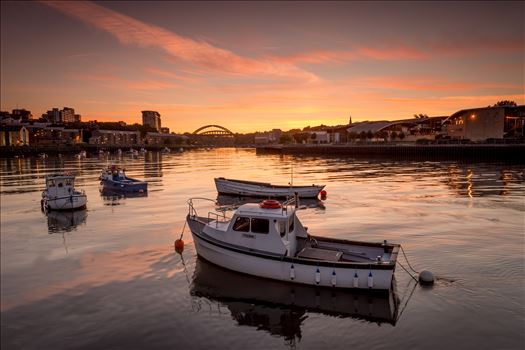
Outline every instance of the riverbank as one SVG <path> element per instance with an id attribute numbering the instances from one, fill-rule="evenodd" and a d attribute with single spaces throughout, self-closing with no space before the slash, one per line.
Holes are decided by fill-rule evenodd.
<path id="1" fill-rule="evenodd" d="M 256 147 L 257 154 L 272 153 L 302 155 L 343 155 L 357 157 L 381 157 L 397 159 L 408 159 L 427 160 L 425 159 L 451 160 L 458 159 L 502 161 L 518 161 L 525 162 L 523 155 L 525 152 L 525 144 L 445 144 L 441 145 L 437 144 L 430 145 L 408 144 L 381 144 L 359 145 L 330 145 L 269 145 Z"/>
<path id="2" fill-rule="evenodd" d="M 37 155 L 41 153 L 45 153 L 49 155 L 68 154 L 75 154 L 85 150 L 88 153 L 98 153 L 101 151 L 117 152 L 119 148 L 124 152 L 129 150 L 131 148 L 138 150 L 142 147 L 149 151 L 161 151 L 168 147 L 173 151 L 182 149 L 183 150 L 196 148 L 195 146 L 185 145 L 157 146 L 149 145 L 151 146 L 126 145 L 128 146 L 116 145 L 112 146 L 106 145 L 102 146 L 100 145 L 78 144 L 68 145 L 62 144 L 54 145 L 42 145 L 20 146 L 6 146 L 0 147 L 0 154 L 4 157 Z"/>

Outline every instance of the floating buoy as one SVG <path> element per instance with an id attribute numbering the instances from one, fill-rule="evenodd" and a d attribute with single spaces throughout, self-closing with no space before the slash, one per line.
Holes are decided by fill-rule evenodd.
<path id="1" fill-rule="evenodd" d="M 295 271 L 294 266 L 292 263 L 290 270 L 290 279 L 293 280 L 294 280 L 295 276 Z"/>
<path id="2" fill-rule="evenodd" d="M 371 272 L 370 270 L 368 277 L 368 287 L 371 288 L 373 287 L 373 277 Z"/>
<path id="3" fill-rule="evenodd" d="M 174 244 L 175 251 L 180 254 L 183 252 L 184 248 L 184 241 L 181 239 L 177 239 Z"/>
<path id="4" fill-rule="evenodd" d="M 353 286 L 354 288 L 358 288 L 359 281 L 357 272 L 355 272 L 353 280 Z"/>
<path id="5" fill-rule="evenodd" d="M 317 285 L 318 283 L 319 285 L 320 281 L 321 276 L 320 271 L 318 267 L 315 274 L 315 281 Z"/>
<path id="6" fill-rule="evenodd" d="M 336 284 L 336 274 L 335 270 L 333 270 L 331 279 L 331 283 L 334 288 Z"/>
<path id="7" fill-rule="evenodd" d="M 419 282 L 423 284 L 427 284 L 430 285 L 434 283 L 434 277 L 432 273 L 430 271 L 424 270 L 419 273 Z"/>
<path id="8" fill-rule="evenodd" d="M 322 190 L 320 193 L 321 199 L 324 200 L 325 200 L 327 196 L 327 192 L 326 190 Z"/>

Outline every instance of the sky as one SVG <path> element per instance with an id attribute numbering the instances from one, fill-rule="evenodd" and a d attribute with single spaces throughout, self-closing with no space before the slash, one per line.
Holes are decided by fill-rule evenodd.
<path id="1" fill-rule="evenodd" d="M 54 107 L 72 107 L 84 120 L 142 122 L 141 110 L 154 110 L 160 112 L 162 124 L 174 132 L 192 132 L 205 125 L 215 124 L 240 133 L 277 129 L 287 130 L 309 126 L 347 124 L 351 116 L 352 121 L 405 119 L 421 113 L 431 116 L 449 115 L 461 109 L 489 106 L 503 99 L 525 104 L 525 1 L 410 2 L 381 1 L 289 2 L 268 1 L 264 2 L 90 1 L 1 1 L 1 110 L 28 109 L 37 117 Z"/>

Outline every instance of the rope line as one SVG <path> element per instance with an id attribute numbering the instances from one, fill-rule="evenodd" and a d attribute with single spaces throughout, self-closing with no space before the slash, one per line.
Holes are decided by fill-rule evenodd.
<path id="1" fill-rule="evenodd" d="M 407 263 L 410 268 L 414 273 L 418 274 L 419 272 L 412 268 L 412 267 L 410 263 L 404 250 L 402 244 L 401 247 L 400 245 L 401 249 L 401 250 L 404 256 Z"/>
<path id="2" fill-rule="evenodd" d="M 397 264 L 403 268 L 411 278 L 412 278 L 417 282 L 419 281 L 402 265 L 404 264 L 402 264 L 398 261 L 397 260 Z"/>

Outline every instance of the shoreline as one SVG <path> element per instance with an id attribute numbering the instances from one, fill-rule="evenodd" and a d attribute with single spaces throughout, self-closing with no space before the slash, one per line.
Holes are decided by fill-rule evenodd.
<path id="1" fill-rule="evenodd" d="M 524 155 L 525 153 L 525 144 L 436 144 L 430 145 L 408 144 L 401 144 L 337 145 L 329 144 L 327 145 L 269 145 L 256 147 L 257 153 L 262 154 L 268 153 L 278 154 L 301 155 L 328 155 L 377 158 L 405 159 L 422 160 L 466 160 L 516 161 L 525 163 Z"/>

